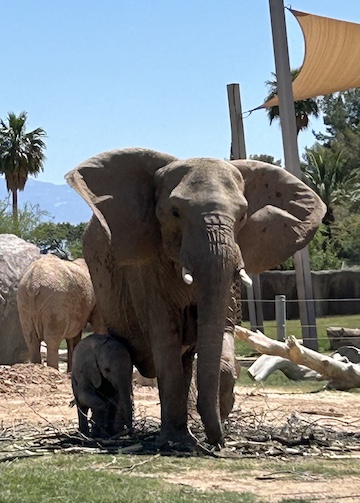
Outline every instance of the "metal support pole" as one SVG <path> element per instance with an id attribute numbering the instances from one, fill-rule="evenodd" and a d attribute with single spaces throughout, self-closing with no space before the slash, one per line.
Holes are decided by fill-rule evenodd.
<path id="1" fill-rule="evenodd" d="M 275 295 L 275 311 L 276 315 L 277 337 L 277 341 L 284 341 L 286 337 L 286 295 Z"/>
<path id="2" fill-rule="evenodd" d="M 246 159 L 246 151 L 244 131 L 242 116 L 242 111 L 239 84 L 228 84 L 227 86 L 229 109 L 231 128 L 231 159 Z M 264 332 L 263 323 L 263 314 L 261 300 L 260 281 L 258 275 L 250 275 L 254 285 L 247 288 L 248 307 L 251 330 L 255 331 L 258 330 Z"/>
<path id="3" fill-rule="evenodd" d="M 286 169 L 299 178 L 301 178 L 301 173 L 298 149 L 294 102 L 293 98 L 286 29 L 284 7 L 283 0 L 269 0 L 272 31 L 279 103 L 280 118 Z M 294 257 L 300 316 L 304 345 L 317 351 L 318 346 L 315 315 L 308 249 L 306 248 L 296 253 Z"/>
<path id="4" fill-rule="evenodd" d="M 231 128 L 231 149 L 232 159 L 246 159 L 246 151 L 244 131 L 242 116 L 242 110 L 239 84 L 233 83 L 235 84 L 228 84 L 227 86 L 229 109 Z"/>

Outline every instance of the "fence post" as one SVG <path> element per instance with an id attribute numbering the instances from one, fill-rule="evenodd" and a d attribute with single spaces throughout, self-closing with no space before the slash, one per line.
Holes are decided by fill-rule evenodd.
<path id="1" fill-rule="evenodd" d="M 277 341 L 284 341 L 286 337 L 286 295 L 275 295 L 275 313 L 276 317 L 277 337 Z"/>
<path id="2" fill-rule="evenodd" d="M 279 102 L 280 122 L 282 134 L 285 163 L 286 169 L 296 176 L 301 180 L 302 174 L 300 165 L 295 116 L 295 110 L 292 87 L 284 8 L 284 0 L 269 0 L 272 33 Z M 301 325 L 304 346 L 317 351 L 318 347 L 315 312 L 314 308 L 309 255 L 307 246 L 295 253 L 294 258 Z"/>
<path id="3" fill-rule="evenodd" d="M 240 88 L 239 84 L 234 83 L 227 85 L 228 98 L 231 127 L 231 150 L 230 159 L 246 159 L 246 151 L 244 131 L 242 116 L 242 110 L 240 94 Z M 247 294 L 249 313 L 249 319 L 251 327 L 251 330 L 256 331 L 257 330 L 264 331 L 263 324 L 263 314 L 261 301 L 260 281 L 258 275 L 250 275 L 254 285 L 247 288 Z"/>

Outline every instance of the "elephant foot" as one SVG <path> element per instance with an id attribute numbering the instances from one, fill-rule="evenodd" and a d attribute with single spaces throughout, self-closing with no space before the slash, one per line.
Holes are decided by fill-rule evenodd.
<path id="1" fill-rule="evenodd" d="M 170 432 L 167 428 L 162 428 L 159 437 L 156 442 L 158 447 L 162 450 L 166 451 L 188 452 L 192 452 L 196 449 L 198 444 L 197 440 L 187 427 L 184 431 L 177 431 L 171 430 Z"/>

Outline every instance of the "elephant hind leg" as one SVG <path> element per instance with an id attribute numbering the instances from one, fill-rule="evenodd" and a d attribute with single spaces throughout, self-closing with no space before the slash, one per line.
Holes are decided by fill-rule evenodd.
<path id="1" fill-rule="evenodd" d="M 59 354 L 58 356 L 59 344 L 57 340 L 46 340 L 45 341 L 47 345 L 47 365 L 48 367 L 52 367 L 56 369 L 58 369 L 59 365 Z"/>
<path id="2" fill-rule="evenodd" d="M 31 363 L 41 364 L 42 363 L 40 347 L 41 342 L 39 337 L 37 335 L 36 329 L 30 316 L 25 317 L 20 317 L 23 335 L 28 349 Z"/>
<path id="3" fill-rule="evenodd" d="M 30 355 L 30 359 L 31 363 L 37 364 L 41 364 L 42 363 L 40 346 L 41 344 L 40 340 L 33 331 L 31 335 L 29 338 L 26 338 L 26 343 L 27 341 L 28 348 Z"/>

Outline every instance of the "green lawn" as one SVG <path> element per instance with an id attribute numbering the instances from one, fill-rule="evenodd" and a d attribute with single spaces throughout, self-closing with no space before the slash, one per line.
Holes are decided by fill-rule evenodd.
<path id="1" fill-rule="evenodd" d="M 193 503 L 215 501 L 219 503 L 266 503 L 267 499 L 259 498 L 252 492 L 205 491 L 198 491 L 181 482 L 182 476 L 184 480 L 195 469 L 204 479 L 215 470 L 234 480 L 248 479 L 253 484 L 257 475 L 281 474 L 281 484 L 286 485 L 286 480 L 310 480 L 320 477 L 325 480 L 347 476 L 360 477 L 360 464 L 349 460 L 316 459 L 317 460 L 298 458 L 289 461 L 278 459 L 267 460 L 243 459 L 180 458 L 161 456 L 92 455 L 86 454 L 57 454 L 36 458 L 31 458 L 2 463 L 0 473 L 0 503 L 153 503 Z M 311 503 L 310 499 L 290 498 L 283 498 L 280 503 Z M 165 476 L 170 474 L 179 475 L 178 483 L 172 484 L 166 481 Z"/>

